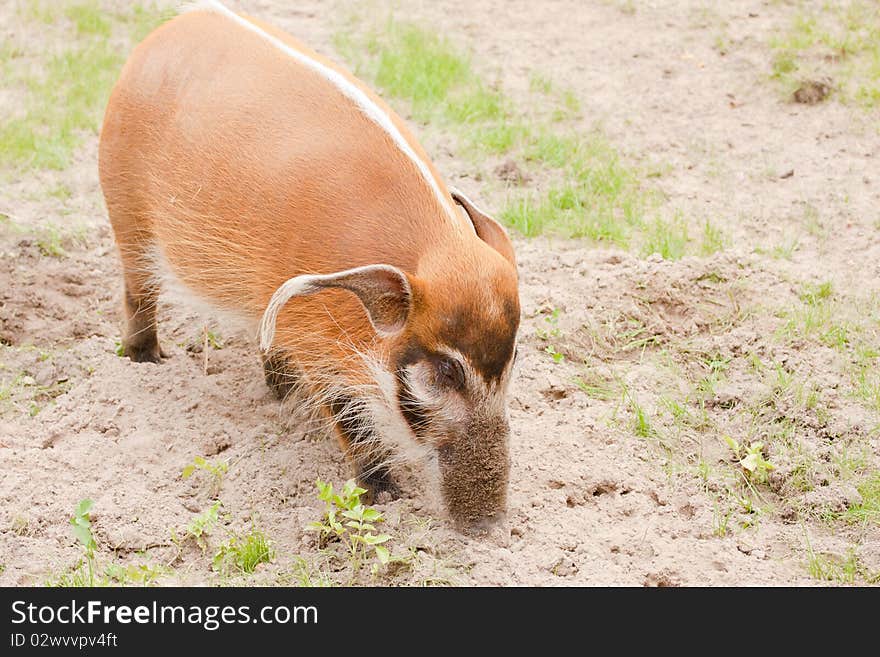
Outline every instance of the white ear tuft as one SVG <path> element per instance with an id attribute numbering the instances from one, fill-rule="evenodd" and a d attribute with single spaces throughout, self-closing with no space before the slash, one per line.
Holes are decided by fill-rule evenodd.
<path id="1" fill-rule="evenodd" d="M 274 339 L 277 319 L 280 310 L 292 297 L 313 294 L 327 288 L 339 288 L 348 290 L 357 295 L 364 307 L 374 329 L 382 337 L 393 336 L 404 328 L 408 317 L 412 298 L 410 283 L 405 273 L 399 269 L 389 265 L 378 264 L 355 268 L 325 275 L 302 275 L 289 279 L 274 292 L 265 310 L 259 326 L 260 348 L 264 353 L 270 349 Z"/>
<path id="2" fill-rule="evenodd" d="M 288 280 L 277 289 L 271 298 L 262 317 L 259 328 L 260 346 L 261 351 L 267 352 L 270 348 L 274 339 L 277 317 L 280 310 L 292 297 L 311 292 L 313 280 L 317 277 L 310 275 L 301 275 Z"/>

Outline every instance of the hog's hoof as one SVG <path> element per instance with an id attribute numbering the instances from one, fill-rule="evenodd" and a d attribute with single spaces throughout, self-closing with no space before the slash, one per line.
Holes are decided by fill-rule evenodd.
<path id="1" fill-rule="evenodd" d="M 169 356 L 160 348 L 156 341 L 152 344 L 123 344 L 123 356 L 128 357 L 131 361 L 140 363 L 149 362 L 157 364 Z"/>
<path id="2" fill-rule="evenodd" d="M 359 485 L 367 490 L 366 498 L 367 504 L 382 503 L 386 503 L 398 499 L 402 496 L 402 491 L 390 476 L 389 472 L 379 472 L 366 477 L 360 478 Z"/>

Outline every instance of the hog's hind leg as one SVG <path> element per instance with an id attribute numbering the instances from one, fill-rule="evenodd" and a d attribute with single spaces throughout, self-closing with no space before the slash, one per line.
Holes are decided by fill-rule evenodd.
<path id="1" fill-rule="evenodd" d="M 159 292 L 154 273 L 155 264 L 149 255 L 150 245 L 139 240 L 127 239 L 125 233 L 117 231 L 117 241 L 123 268 L 124 286 L 124 311 L 126 324 L 122 340 L 123 354 L 135 362 L 150 362 L 157 363 L 166 356 L 160 347 L 158 340 L 156 315 Z"/>

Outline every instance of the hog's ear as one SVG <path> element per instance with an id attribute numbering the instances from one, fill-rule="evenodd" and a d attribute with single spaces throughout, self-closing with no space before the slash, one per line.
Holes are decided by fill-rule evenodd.
<path id="1" fill-rule="evenodd" d="M 276 321 L 280 309 L 293 297 L 313 294 L 327 288 L 341 288 L 353 292 L 361 301 L 376 332 L 383 337 L 395 335 L 405 327 L 412 303 L 412 289 L 406 274 L 398 268 L 388 265 L 378 264 L 355 268 L 325 275 L 302 275 L 289 279 L 275 291 L 263 315 L 260 325 L 260 349 L 268 352 L 274 338 Z"/>
<path id="2" fill-rule="evenodd" d="M 512 243 L 505 228 L 498 222 L 475 206 L 472 201 L 457 189 L 451 188 L 450 192 L 454 201 L 464 208 L 470 219 L 478 236 L 485 242 L 516 267 L 515 255 Z"/>

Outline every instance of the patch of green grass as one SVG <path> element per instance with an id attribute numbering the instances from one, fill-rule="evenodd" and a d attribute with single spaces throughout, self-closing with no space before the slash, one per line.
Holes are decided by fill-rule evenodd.
<path id="1" fill-rule="evenodd" d="M 711 222 L 708 218 L 704 223 L 699 250 L 700 255 L 707 256 L 723 250 L 727 247 L 728 241 L 722 230 Z"/>
<path id="2" fill-rule="evenodd" d="M 329 575 L 319 568 L 310 563 L 300 556 L 294 558 L 292 566 L 289 571 L 279 576 L 278 584 L 287 586 L 294 585 L 300 587 L 317 588 L 332 587 L 333 583 Z"/>
<path id="3" fill-rule="evenodd" d="M 527 133 L 527 129 L 520 123 L 503 120 L 496 123 L 478 126 L 470 134 L 470 148 L 493 154 L 503 154 L 508 152 L 521 142 Z"/>
<path id="4" fill-rule="evenodd" d="M 73 149 L 81 143 L 83 130 L 95 131 L 105 99 L 123 61 L 121 56 L 106 42 L 97 42 L 84 45 L 75 45 L 63 53 L 50 56 L 41 77 L 31 79 L 28 84 L 28 95 L 23 116 L 13 118 L 0 127 L 0 165 L 15 165 L 27 168 L 63 169 L 68 165 Z"/>
<path id="5" fill-rule="evenodd" d="M 173 6 L 160 7 L 154 2 L 148 3 L 135 3 L 130 8 L 130 12 L 117 18 L 123 22 L 128 29 L 129 36 L 133 44 L 137 44 L 160 25 L 176 16 L 178 12 Z"/>
<path id="6" fill-rule="evenodd" d="M 800 245 L 800 240 L 796 237 L 782 241 L 768 250 L 762 247 L 755 247 L 754 252 L 761 255 L 768 255 L 774 259 L 779 260 L 792 260 L 794 253 Z"/>
<path id="7" fill-rule="evenodd" d="M 110 36 L 111 32 L 111 24 L 105 11 L 96 3 L 90 3 L 86 2 L 69 6 L 64 9 L 64 15 L 75 24 L 77 35 L 96 35 L 106 38 Z"/>
<path id="8" fill-rule="evenodd" d="M 30 43 L 20 45 L 24 55 L 8 66 L 8 84 L 21 88 L 26 93 L 22 111 L 0 124 L 0 166 L 24 169 L 64 169 L 70 162 L 73 150 L 82 142 L 83 135 L 97 131 L 106 100 L 122 66 L 126 49 L 113 42 L 111 37 L 144 22 L 150 10 L 137 4 L 124 14 L 109 14 L 96 2 L 31 3 L 24 13 L 24 19 L 49 24 L 47 28 L 57 33 L 64 48 L 33 51 Z"/>
<path id="9" fill-rule="evenodd" d="M 647 438 L 656 435 L 649 414 L 631 392 L 626 384 L 621 381 L 622 401 L 629 409 L 631 413 L 631 427 L 636 436 Z"/>
<path id="10" fill-rule="evenodd" d="M 573 381 L 579 389 L 593 399 L 606 400 L 610 400 L 617 396 L 619 390 L 612 380 L 591 373 L 587 373 L 583 375 L 574 377 Z"/>
<path id="11" fill-rule="evenodd" d="M 560 90 L 548 77 L 537 71 L 531 71 L 529 78 L 529 89 L 531 93 L 543 95 L 555 102 L 556 106 L 551 114 L 552 121 L 557 122 L 569 119 L 580 114 L 581 110 L 581 102 L 575 93 L 571 89 Z"/>
<path id="12" fill-rule="evenodd" d="M 409 99 L 416 117 L 424 119 L 431 118 L 437 107 L 448 99 L 452 90 L 473 79 L 468 58 L 456 51 L 448 40 L 436 34 L 432 34 L 412 24 L 400 22 L 388 22 L 387 46 L 381 48 L 375 73 L 375 82 L 391 96 Z"/>
<path id="13" fill-rule="evenodd" d="M 214 570 L 225 575 L 236 574 L 252 574 L 260 563 L 269 563 L 275 558 L 275 552 L 270 542 L 263 532 L 254 527 L 245 535 L 233 535 L 220 546 L 213 559 L 212 566 Z"/>
<path id="14" fill-rule="evenodd" d="M 471 123 L 491 120 L 498 121 L 502 120 L 505 115 L 505 100 L 499 93 L 487 89 L 481 84 L 475 83 L 472 89 L 464 94 L 451 98 L 444 108 L 445 115 L 449 120 L 459 123 Z M 516 126 L 511 126 L 511 132 L 515 132 Z"/>
<path id="15" fill-rule="evenodd" d="M 530 193 L 511 199 L 500 215 L 501 219 L 525 235 L 531 236 L 543 233 L 554 233 L 569 237 L 585 237 L 626 247 L 630 243 L 632 228 L 640 225 L 648 200 L 639 188 L 636 172 L 624 165 L 615 151 L 599 133 L 576 137 L 562 137 L 546 132 L 531 137 L 524 150 L 528 158 L 550 168 L 563 168 L 565 184 L 551 187 L 542 195 Z"/>
<path id="16" fill-rule="evenodd" d="M 65 201 L 70 199 L 72 195 L 72 191 L 69 186 L 63 183 L 57 183 L 51 187 L 45 192 L 47 196 L 58 199 L 60 201 Z"/>
<path id="17" fill-rule="evenodd" d="M 413 116 L 420 121 L 436 121 L 457 133 L 465 149 L 478 154 L 506 154 L 552 171 L 552 181 L 543 193 L 519 193 L 511 197 L 499 217 L 527 236 L 549 233 L 570 237 L 583 237 L 625 246 L 630 242 L 631 233 L 640 226 L 650 196 L 639 187 L 639 173 L 624 163 L 618 153 L 597 130 L 583 135 L 564 123 L 580 111 L 580 101 L 572 90 L 560 90 L 537 71 L 531 74 L 530 86 L 553 110 L 551 120 L 537 118 L 517 107 L 495 87 L 485 83 L 474 71 L 469 58 L 449 41 L 413 24 L 391 20 L 360 37 L 348 30 L 336 38 L 337 49 L 354 65 L 358 73 L 373 81 L 386 95 L 409 102 Z"/>
<path id="18" fill-rule="evenodd" d="M 531 92 L 536 93 L 541 93 L 545 95 L 549 95 L 553 92 L 554 88 L 552 81 L 547 77 L 537 71 L 531 71 L 529 78 L 529 87 Z"/>
<path id="19" fill-rule="evenodd" d="M 801 80 L 828 77 L 833 79 L 836 93 L 843 102 L 853 103 L 869 108 L 876 108 L 880 100 L 880 6 L 868 0 L 851 0 L 838 3 L 826 3 L 818 10 L 802 12 L 796 16 L 789 28 L 783 35 L 773 38 L 770 43 L 773 52 L 771 61 L 772 77 L 779 81 L 788 94 L 794 90 Z"/>
<path id="20" fill-rule="evenodd" d="M 843 350 L 850 344 L 856 327 L 845 321 L 845 306 L 835 298 L 832 282 L 825 282 L 818 284 L 806 284 L 799 295 L 802 305 L 782 313 L 787 322 L 779 331 L 779 335 L 818 340 L 821 344 Z"/>
<path id="21" fill-rule="evenodd" d="M 833 284 L 830 282 L 824 282 L 819 284 L 809 284 L 805 286 L 799 297 L 805 304 L 816 306 L 822 302 L 829 299 L 833 296 Z"/>
<path id="22" fill-rule="evenodd" d="M 641 253 L 646 256 L 653 254 L 659 254 L 665 260 L 677 260 L 684 256 L 689 241 L 688 237 L 687 226 L 680 214 L 670 221 L 658 218 L 647 227 Z"/>
<path id="23" fill-rule="evenodd" d="M 861 503 L 850 506 L 840 517 L 849 522 L 869 523 L 880 524 L 880 473 L 875 473 L 856 487 L 862 498 Z"/>
<path id="24" fill-rule="evenodd" d="M 46 225 L 38 232 L 36 243 L 42 255 L 49 257 L 56 257 L 61 258 L 67 255 L 62 245 L 62 236 L 59 230 L 54 225 Z"/>
<path id="25" fill-rule="evenodd" d="M 63 6 L 61 3 L 54 0 L 28 0 L 30 1 L 18 3 L 17 8 L 18 17 L 28 20 L 49 24 L 54 23 L 60 16 Z"/>
<path id="26" fill-rule="evenodd" d="M 855 349 L 855 361 L 853 381 L 855 396 L 873 410 L 880 413 L 880 350 L 871 346 L 861 345 Z"/>
<path id="27" fill-rule="evenodd" d="M 834 554 L 816 553 L 808 541 L 807 562 L 807 570 L 812 578 L 825 581 L 833 581 L 843 584 L 855 584 L 857 579 L 863 579 L 870 584 L 880 580 L 880 573 L 871 573 L 861 562 L 853 549 L 849 549 L 844 557 Z"/>

